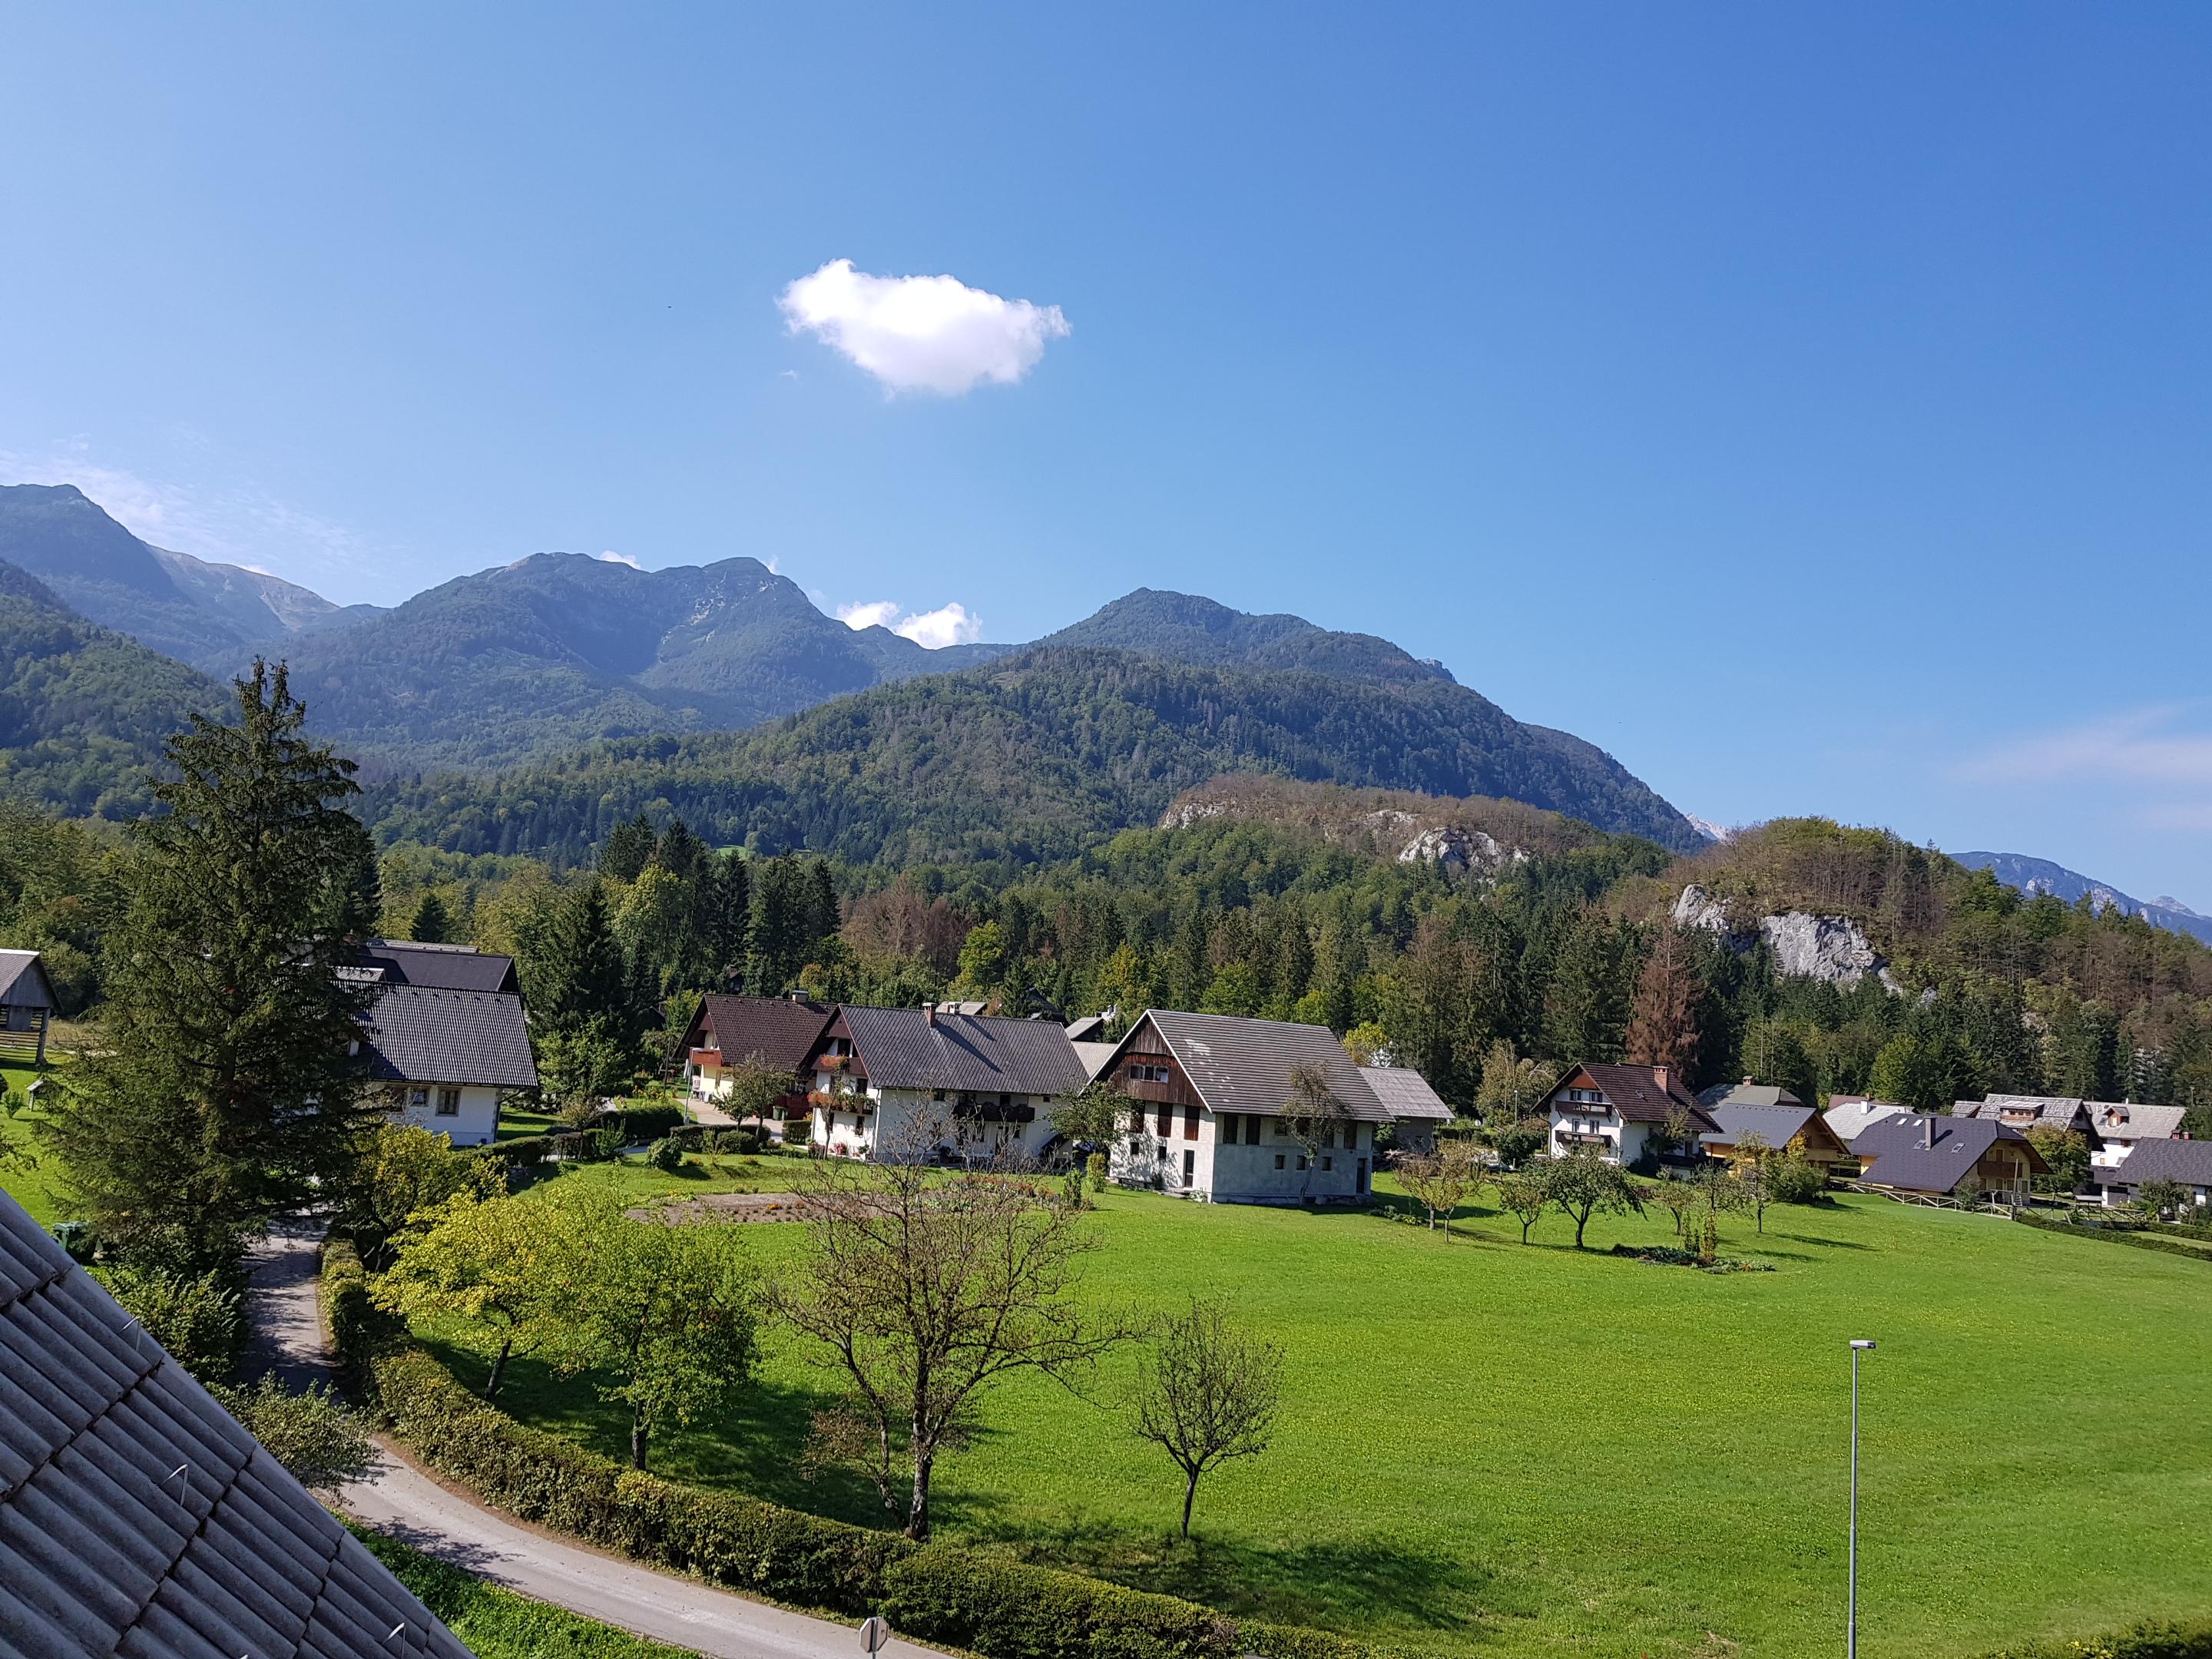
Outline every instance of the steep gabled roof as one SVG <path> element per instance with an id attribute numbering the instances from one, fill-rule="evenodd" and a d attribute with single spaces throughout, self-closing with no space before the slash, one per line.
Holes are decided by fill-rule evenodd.
<path id="1" fill-rule="evenodd" d="M 1988 1150 L 2001 1140 L 2016 1143 L 2026 1153 L 2031 1171 L 2041 1174 L 2049 1167 L 2021 1131 L 1990 1118 L 1908 1114 L 1880 1121 L 1866 1128 L 1851 1146 L 1863 1164 L 1863 1178 L 1872 1184 L 1925 1193 L 1948 1194 L 1954 1190 Z"/>
<path id="2" fill-rule="evenodd" d="M 56 998 L 39 951 L 6 948 L 0 951 L 0 1006 L 54 1009 Z"/>
<path id="3" fill-rule="evenodd" d="M 0 1194 L 0 1652 L 51 1659 L 353 1659 L 354 1655 L 469 1659 L 468 1650 L 8 1197 Z"/>
<path id="4" fill-rule="evenodd" d="M 1345 1115 L 1364 1121 L 1391 1121 L 1393 1114 L 1328 1027 L 1238 1017 L 1154 1009 L 1124 1038 L 1123 1048 L 1149 1021 L 1206 1105 L 1217 1113 L 1274 1115 L 1283 1114 L 1292 1096 L 1291 1073 L 1305 1066 L 1318 1067 L 1326 1078 L 1331 1096 Z"/>
<path id="5" fill-rule="evenodd" d="M 1586 1063 L 1571 1070 L 1553 1090 L 1576 1085 L 1577 1076 L 1586 1077 L 1625 1121 L 1663 1122 L 1676 1108 L 1688 1111 L 1694 1127 L 1702 1131 L 1717 1127 L 1680 1079 L 1678 1069 L 1668 1069 L 1662 1085 L 1659 1068 L 1623 1064 Z"/>
<path id="6" fill-rule="evenodd" d="M 533 1088 L 538 1085 L 520 997 L 507 994 L 394 986 L 380 992 L 363 1023 L 363 1050 L 373 1080 L 428 1084 L 476 1085 L 513 1089 Z"/>
<path id="7" fill-rule="evenodd" d="M 520 985 L 513 957 L 480 951 L 467 946 L 369 939 L 361 945 L 361 965 L 377 973 L 379 982 L 435 988 L 520 994 Z"/>
<path id="8" fill-rule="evenodd" d="M 939 1012 L 933 1018 L 924 1009 L 846 1006 L 841 1012 L 872 1087 L 1058 1096 L 1078 1094 L 1089 1082 L 1089 1074 L 1062 1026 L 1056 1022 Z"/>
<path id="9" fill-rule="evenodd" d="M 2187 1113 L 2185 1107 L 2124 1103 L 2087 1102 L 2087 1106 L 2092 1122 L 2103 1139 L 2124 1142 L 2169 1139 L 2179 1135 Z"/>
<path id="10" fill-rule="evenodd" d="M 1831 1096 L 1831 1105 L 1823 1115 L 1829 1127 L 1848 1148 L 1870 1125 L 1895 1116 L 1911 1115 L 1910 1109 L 1899 1104 L 1853 1096 Z"/>
<path id="11" fill-rule="evenodd" d="M 1734 1085 L 1717 1085 L 1698 1092 L 1698 1103 L 1709 1110 L 1718 1105 L 1772 1107 L 1801 1107 L 1805 1103 L 1790 1091 L 1780 1085 L 1759 1084 L 1747 1080 Z"/>
<path id="12" fill-rule="evenodd" d="M 693 1029 L 712 1030 L 726 1063 L 735 1063 L 757 1054 L 766 1066 L 778 1072 L 799 1073 L 812 1056 L 836 1013 L 836 1008 L 805 1000 L 712 994 L 706 996 Z"/>

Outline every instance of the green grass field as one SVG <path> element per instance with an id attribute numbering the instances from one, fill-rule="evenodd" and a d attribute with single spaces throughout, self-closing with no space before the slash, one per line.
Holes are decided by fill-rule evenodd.
<path id="1" fill-rule="evenodd" d="M 28 1108 L 10 1118 L 0 1114 L 0 1188 L 13 1196 L 41 1226 L 67 1218 L 67 1208 L 59 1194 L 57 1181 L 58 1170 L 51 1155 L 38 1147 L 35 1127 L 42 1114 Z M 29 1067 L 0 1066 L 0 1085 L 20 1096 L 38 1074 Z"/>
<path id="2" fill-rule="evenodd" d="M 771 1151 L 759 1154 L 691 1154 L 674 1174 L 654 1168 L 641 1156 L 628 1156 L 604 1162 L 537 1165 L 529 1176 L 533 1188 L 542 1188 L 552 1181 L 610 1189 L 634 1205 L 641 1206 L 730 1192 L 790 1192 L 805 1181 L 810 1161 L 802 1154 Z"/>
<path id="3" fill-rule="evenodd" d="M 1607 1245 L 1668 1238 L 1664 1217 L 1594 1224 L 1586 1255 L 1554 1216 L 1524 1249 L 1510 1221 L 1474 1209 L 1451 1241 L 1382 1214 L 1206 1207 L 1115 1191 L 1103 1199 L 1088 1283 L 1102 1300 L 1155 1309 L 1195 1293 L 1222 1297 L 1287 1350 L 1287 1407 L 1273 1449 L 1202 1488 L 1194 1547 L 1172 1540 L 1178 1480 L 1163 1457 L 1128 1438 L 1109 1408 L 1128 1376 L 1124 1358 L 1073 1392 L 1028 1378 L 993 1396 L 973 1445 L 939 1468 L 941 1531 L 1249 1613 L 1365 1633 L 1437 1655 L 1817 1654 L 1838 1644 L 1844 1579 L 1849 1337 L 1880 1339 L 1865 1371 L 1862 1626 L 1871 1653 L 1969 1656 L 2011 1639 L 2106 1629 L 2144 1615 L 2212 1612 L 2212 1553 L 2200 1546 L 2212 1484 L 2212 1266 L 1870 1199 L 1770 1212 L 1765 1239 L 1732 1220 L 1723 1250 L 1771 1262 L 1775 1272 L 1719 1277 L 1608 1257 Z M 758 1382 L 721 1422 L 665 1437 L 657 1468 L 860 1522 L 880 1520 L 872 1488 L 852 1478 L 801 1480 L 796 1455 L 829 1379 L 779 1346 Z M 625 1441 L 587 1386 L 522 1365 L 504 1403 L 619 1455 Z M 802 1243 L 793 1227 L 744 1230 L 765 1266 Z"/>

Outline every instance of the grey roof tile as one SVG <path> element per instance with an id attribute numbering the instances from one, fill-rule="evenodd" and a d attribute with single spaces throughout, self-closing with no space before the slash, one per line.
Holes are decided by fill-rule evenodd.
<path id="1" fill-rule="evenodd" d="M 1364 1067 L 1363 1079 L 1395 1120 L 1405 1121 L 1449 1121 L 1454 1115 L 1450 1107 L 1439 1097 L 1419 1073 L 1411 1067 Z"/>
<path id="2" fill-rule="evenodd" d="M 455 945 L 428 945 L 410 942 L 374 939 L 363 943 L 361 965 L 381 971 L 384 982 L 425 988 L 518 994 L 520 989 L 513 957 Z"/>
<path id="3" fill-rule="evenodd" d="M 2107 1182 L 2114 1186 L 2134 1187 L 2152 1180 L 2167 1179 L 2188 1186 L 2212 1186 L 2212 1140 L 2160 1139 L 2138 1141 L 2111 1173 Z"/>
<path id="4" fill-rule="evenodd" d="M 841 1012 L 872 1086 L 1054 1096 L 1079 1093 L 1089 1077 L 1063 1027 L 1055 1022 L 939 1013 L 933 1021 L 923 1009 L 847 1006 Z"/>
<path id="5" fill-rule="evenodd" d="M 363 1048 L 370 1077 L 375 1080 L 523 1089 L 538 1086 L 521 999 L 511 994 L 402 986 L 385 989 L 373 1004 L 364 1025 Z"/>
<path id="6" fill-rule="evenodd" d="M 50 1659 L 299 1659 L 404 1651 L 440 1659 L 468 1659 L 466 1650 L 234 1421 L 4 1195 L 0 1195 L 0 1253 L 9 1267 L 0 1296 L 0 1654 Z M 410 1632 L 402 1648 L 387 1650 L 368 1641 L 404 1623 Z"/>
<path id="7" fill-rule="evenodd" d="M 1327 1026 L 1167 1010 L 1149 1010 L 1144 1018 L 1167 1043 L 1177 1063 L 1208 1108 L 1218 1113 L 1267 1115 L 1281 1115 L 1291 1101 L 1293 1071 L 1317 1066 L 1327 1080 L 1330 1096 L 1345 1115 L 1362 1121 L 1390 1122 L 1394 1115 Z"/>
<path id="8" fill-rule="evenodd" d="M 1705 1110 L 1717 1127 L 1716 1131 L 1699 1135 L 1701 1144 L 1735 1145 L 1748 1133 L 1759 1133 L 1769 1146 L 1778 1151 L 1787 1146 L 1818 1114 L 1811 1108 L 1800 1105 L 1720 1103 L 1707 1105 Z"/>
<path id="9" fill-rule="evenodd" d="M 2015 1128 L 1988 1118 L 1909 1114 L 1870 1124 L 1852 1144 L 1852 1151 L 1863 1162 L 1863 1178 L 1869 1184 L 1940 1194 L 1954 1191 L 1991 1146 L 2002 1139 L 2017 1143 L 2027 1152 L 2030 1170 L 2039 1172 L 2046 1167 L 2031 1142 Z"/>

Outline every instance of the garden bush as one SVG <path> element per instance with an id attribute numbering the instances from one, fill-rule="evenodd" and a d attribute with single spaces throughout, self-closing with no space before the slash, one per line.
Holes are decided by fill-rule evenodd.
<path id="1" fill-rule="evenodd" d="M 681 1141 L 671 1135 L 653 1142 L 647 1154 L 647 1161 L 653 1169 L 667 1173 L 675 1173 L 684 1166 L 687 1150 Z"/>
<path id="2" fill-rule="evenodd" d="M 1787 1157 L 1776 1161 L 1768 1170 L 1768 1191 L 1773 1201 L 1788 1204 L 1810 1204 L 1820 1200 L 1826 1188 L 1826 1175 L 1820 1167 L 1803 1158 Z"/>
<path id="3" fill-rule="evenodd" d="M 2162 1237 L 2148 1232 L 2096 1224 L 2046 1218 L 2022 1208 L 2013 1212 L 2015 1222 L 2043 1230 L 2184 1256 L 2203 1262 L 2212 1262 L 2212 1252 L 2172 1238 Z"/>
<path id="4" fill-rule="evenodd" d="M 221 1271 L 193 1275 L 129 1267 L 94 1268 L 94 1273 L 121 1307 L 183 1367 L 203 1383 L 219 1383 L 231 1376 L 248 1334 L 243 1301 L 236 1282 Z"/>
<path id="5" fill-rule="evenodd" d="M 666 1136 L 687 1122 L 681 1109 L 672 1105 L 629 1108 L 620 1115 L 620 1127 L 626 1144 L 634 1145 L 649 1142 Z"/>
<path id="6" fill-rule="evenodd" d="M 898 1631 L 926 1639 L 957 1644 L 992 1659 L 1233 1659 L 1248 1653 L 1274 1659 L 1381 1659 L 1377 1650 L 1316 1632 L 1239 1623 L 1210 1608 L 953 1545 L 916 1546 L 901 1536 L 805 1514 L 740 1495 L 690 1486 L 639 1473 L 562 1437 L 523 1425 L 467 1391 L 435 1358 L 408 1344 L 379 1346 L 375 1326 L 349 1313 L 343 1328 L 362 1348 L 348 1355 L 396 1436 L 429 1468 L 517 1516 L 614 1552 L 774 1600 L 853 1616 L 881 1611 Z M 339 1298 L 351 1297 L 359 1261 L 325 1263 L 336 1334 Z"/>

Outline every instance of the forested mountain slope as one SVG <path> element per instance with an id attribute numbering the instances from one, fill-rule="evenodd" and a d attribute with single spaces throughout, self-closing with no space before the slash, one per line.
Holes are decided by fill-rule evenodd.
<path id="1" fill-rule="evenodd" d="M 1453 679 L 1440 664 L 1418 659 L 1389 641 L 1368 635 L 1328 631 L 1297 616 L 1244 614 L 1203 597 L 1139 588 L 1110 603 L 1085 620 L 1036 642 L 1042 647 L 1105 647 L 1194 666 L 1297 670 L 1383 684 Z"/>
<path id="2" fill-rule="evenodd" d="M 447 582 L 367 623 L 297 642 L 289 650 L 296 684 L 311 703 L 315 726 L 377 767 L 491 767 L 605 738 L 744 727 L 876 684 L 982 659 L 999 647 L 960 646 L 933 653 L 881 627 L 855 630 L 817 611 L 797 586 L 750 557 L 652 571 L 578 555 L 546 553 Z"/>
<path id="3" fill-rule="evenodd" d="M 35 576 L 61 601 L 85 617 L 164 653 L 220 675 L 240 672 L 257 653 L 279 654 L 295 637 L 374 614 L 375 606 L 337 606 L 303 587 L 242 567 L 213 563 L 153 547 L 125 529 L 72 485 L 0 486 L 0 557 Z"/>
<path id="4" fill-rule="evenodd" d="M 64 605 L 44 584 L 11 564 L 0 563 L 0 793 L 78 816 L 130 817 L 148 803 L 147 776 L 167 737 L 185 725 L 189 713 L 220 709 L 223 693 L 213 680 L 125 635 L 96 625 Z"/>
<path id="5" fill-rule="evenodd" d="M 1443 679 L 1378 687 L 1304 672 L 1194 668 L 1110 651 L 1037 648 L 977 671 L 922 678 L 848 696 L 757 732 L 608 744 L 556 766 L 525 769 L 493 779 L 435 778 L 377 786 L 369 804 L 383 836 L 471 851 L 535 851 L 574 860 L 641 807 L 675 812 L 715 843 L 749 842 L 769 851 L 803 846 L 856 862 L 1037 861 L 1070 855 L 1104 835 L 1152 821 L 1179 793 L 1224 772 L 1263 771 L 1297 779 L 1508 798 L 1685 848 L 1698 839 L 1678 813 L 1607 757 L 1576 739 L 1515 721 L 1477 694 Z"/>

